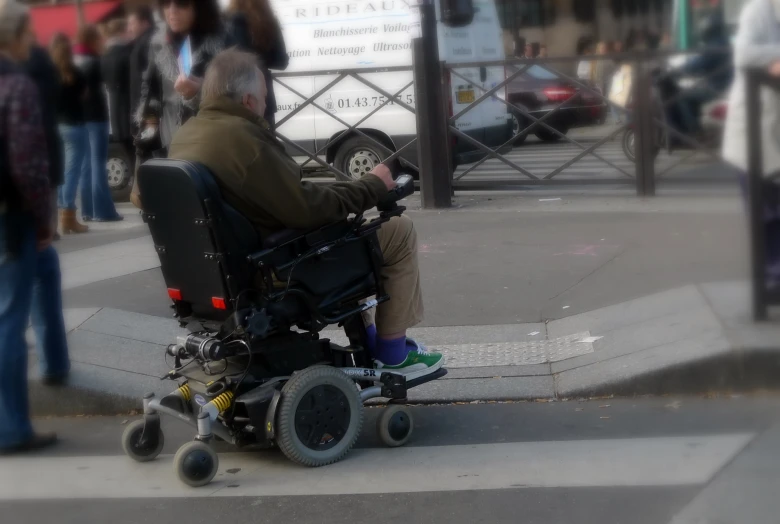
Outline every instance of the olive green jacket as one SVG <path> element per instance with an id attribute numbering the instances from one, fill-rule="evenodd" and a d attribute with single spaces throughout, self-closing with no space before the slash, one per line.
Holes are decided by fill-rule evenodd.
<path id="1" fill-rule="evenodd" d="M 367 175 L 358 181 L 325 185 L 302 181 L 302 169 L 288 154 L 270 131 L 267 123 L 244 106 L 227 98 L 220 98 L 202 103 L 198 116 L 192 118 L 176 132 L 169 149 L 169 158 L 201 163 L 211 171 L 220 187 L 224 200 L 248 218 L 262 236 L 284 229 L 312 229 L 346 218 L 349 214 L 362 212 L 374 207 L 387 190 L 383 181 L 374 175 Z"/>

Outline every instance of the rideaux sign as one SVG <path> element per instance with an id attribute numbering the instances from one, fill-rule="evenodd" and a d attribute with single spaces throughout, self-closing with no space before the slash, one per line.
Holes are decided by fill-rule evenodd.
<path id="1" fill-rule="evenodd" d="M 285 40 L 290 58 L 290 71 L 356 68 L 365 67 L 407 65 L 411 62 L 411 41 L 409 30 L 414 17 L 409 0 L 355 0 L 343 2 L 302 2 L 294 0 L 278 0 L 274 5 L 284 30 Z"/>

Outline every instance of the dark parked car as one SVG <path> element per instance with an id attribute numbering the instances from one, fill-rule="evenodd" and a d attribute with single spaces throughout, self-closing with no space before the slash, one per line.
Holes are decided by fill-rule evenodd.
<path id="1" fill-rule="evenodd" d="M 571 128 L 602 124 L 607 116 L 607 106 L 601 97 L 582 89 L 572 82 L 559 78 L 555 73 L 538 65 L 533 65 L 509 84 L 507 91 L 510 102 L 526 110 L 529 114 L 538 119 L 549 113 L 564 101 L 569 102 L 544 122 L 565 135 Z M 544 141 L 556 141 L 562 137 L 547 128 L 538 125 L 515 141 L 515 145 L 520 145 L 531 132 Z M 513 115 L 513 127 L 515 135 L 533 122 L 524 115 L 515 111 Z"/>

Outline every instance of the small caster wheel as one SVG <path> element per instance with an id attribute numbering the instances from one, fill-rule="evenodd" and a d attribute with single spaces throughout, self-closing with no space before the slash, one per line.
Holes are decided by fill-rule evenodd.
<path id="1" fill-rule="evenodd" d="M 219 463 L 218 455 L 208 444 L 196 440 L 185 444 L 178 450 L 174 458 L 174 468 L 179 479 L 184 483 L 192 487 L 199 487 L 208 484 L 214 477 L 218 471 Z"/>
<path id="2" fill-rule="evenodd" d="M 122 437 L 122 446 L 125 453 L 134 460 L 140 462 L 147 462 L 155 459 L 161 452 L 164 446 L 164 436 L 162 431 L 158 425 L 157 435 L 144 435 L 146 425 L 144 420 L 138 420 L 131 423 L 125 430 Z"/>
<path id="3" fill-rule="evenodd" d="M 392 405 L 383 409 L 381 414 L 377 422 L 377 429 L 379 437 L 383 444 L 389 447 L 399 447 L 405 445 L 408 441 L 413 431 L 413 419 L 409 411 L 406 406 L 398 405 Z"/>

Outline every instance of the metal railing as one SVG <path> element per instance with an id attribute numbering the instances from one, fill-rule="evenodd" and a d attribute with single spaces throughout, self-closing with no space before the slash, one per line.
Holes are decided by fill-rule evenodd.
<path id="1" fill-rule="evenodd" d="M 398 162 L 415 171 L 435 169 L 458 156 L 452 145 L 478 153 L 476 162 L 460 167 L 438 192 L 441 200 L 455 189 L 493 189 L 526 185 L 565 184 L 633 184 L 639 196 L 654 195 L 656 179 L 668 175 L 679 166 L 702 152 L 715 161 L 719 158 L 711 146 L 678 130 L 665 117 L 670 107 L 679 103 L 684 93 L 660 100 L 654 87 L 653 70 L 672 56 L 697 54 L 704 51 L 626 53 L 588 57 L 589 61 L 628 64 L 632 73 L 631 92 L 626 106 L 618 105 L 600 87 L 565 72 L 568 64 L 576 64 L 582 57 L 560 57 L 528 60 L 524 59 L 452 64 L 441 63 L 439 68 L 432 68 L 420 58 L 423 39 L 414 40 L 415 66 L 309 71 L 274 74 L 274 83 L 301 101 L 277 122 L 277 135 L 291 153 L 305 159 L 302 164 L 304 168 L 319 167 L 343 179 L 354 178 L 355 173 L 346 172 L 345 166 L 333 164 L 334 152 L 350 137 L 360 137 L 368 141 L 386 162 Z M 500 102 L 517 122 L 512 136 L 497 143 L 484 143 L 473 133 L 458 126 L 485 103 Z M 527 78 L 535 70 L 539 70 L 574 91 L 574 95 L 548 104 L 543 111 L 523 105 L 512 85 Z M 418 130 L 432 128 L 437 140 L 420 142 L 418 134 L 403 143 L 395 143 L 392 137 L 368 125 L 372 119 L 391 104 L 415 116 Z M 571 136 L 555 122 L 568 111 L 587 111 L 591 109 L 623 116 L 622 122 L 586 139 Z M 353 112 L 348 118 L 328 107 L 323 98 L 348 80 L 376 94 L 374 103 L 363 112 Z M 330 137 L 312 137 L 313 146 L 305 147 L 286 132 L 305 109 L 313 109 L 319 118 L 331 119 L 341 127 Z M 450 84 L 462 83 L 476 93 L 466 105 L 458 103 L 455 112 L 437 117 L 447 121 L 441 126 L 428 123 L 433 100 L 420 89 L 430 85 L 443 100 L 454 96 Z M 528 135 L 543 134 L 558 142 L 544 151 L 546 165 L 541 170 L 532 168 L 528 145 L 514 146 Z M 485 86 L 463 72 L 475 68 L 502 68 L 505 73 L 502 81 Z M 684 144 L 690 149 L 685 154 L 665 157 L 658 166 L 659 153 L 672 139 Z M 396 84 L 389 90 L 371 75 L 381 74 L 404 74 L 415 79 Z M 589 164 L 579 170 L 603 170 L 588 176 L 566 177 L 575 166 Z M 294 82 L 303 77 L 323 86 L 315 90 L 303 89 Z M 433 184 L 422 172 L 421 185 L 431 190 L 445 183 L 440 175 Z M 633 158 L 623 153 L 629 132 L 634 145 Z M 446 149 L 431 160 L 429 151 L 434 143 Z M 417 102 L 399 96 L 412 89 Z M 698 79 L 700 86 L 707 86 L 707 76 Z M 490 176 L 502 168 L 500 179 Z M 723 49 L 705 52 L 731 52 Z"/>
<path id="2" fill-rule="evenodd" d="M 667 174 L 702 151 L 717 160 L 718 156 L 711 147 L 673 127 L 663 115 L 686 94 L 681 92 L 670 98 L 658 100 L 653 85 L 652 70 L 658 68 L 659 62 L 679 53 L 644 52 L 586 57 L 591 62 L 609 61 L 629 65 L 633 73 L 631 103 L 626 107 L 616 104 L 598 86 L 562 72 L 561 64 L 572 63 L 581 57 L 568 57 L 537 59 L 515 59 L 502 61 L 449 64 L 444 65 L 451 79 L 466 82 L 468 86 L 481 92 L 472 103 L 449 118 L 448 129 L 451 135 L 481 150 L 486 156 L 455 175 L 455 187 L 486 188 L 501 186 L 550 184 L 557 183 L 634 183 L 639 195 L 653 195 L 655 190 L 655 179 Z M 501 102 L 519 123 L 512 137 L 500 144 L 483 144 L 457 127 L 457 120 L 489 99 Z M 574 95 L 542 111 L 526 107 L 518 102 L 519 98 L 514 96 L 513 83 L 520 79 L 527 79 L 533 68 L 541 69 L 555 79 L 577 91 Z M 566 130 L 553 124 L 563 111 L 587 109 L 599 105 L 603 112 L 613 111 L 626 117 L 626 122 L 610 129 L 590 143 L 567 136 Z M 530 134 L 541 131 L 575 148 L 574 156 L 542 173 L 532 171 L 523 160 L 522 146 L 506 153 L 507 149 Z M 600 176 L 575 180 L 561 180 L 555 178 L 586 157 L 594 158 L 618 176 L 614 178 Z M 633 165 L 620 164 L 598 150 L 621 134 L 632 133 L 636 140 L 634 158 L 627 158 Z M 457 69 L 500 67 L 507 71 L 504 81 L 487 88 L 459 73 Z M 668 144 L 657 143 L 660 136 L 683 143 L 692 150 L 681 158 L 673 159 L 660 169 L 656 168 L 657 152 Z M 480 167 L 490 160 L 497 161 L 520 175 L 516 179 L 491 180 L 486 176 L 466 178 L 479 173 Z M 707 85 L 707 79 L 731 67 L 730 63 L 698 79 L 699 85 Z M 730 53 L 729 49 L 706 50 L 711 53 Z M 562 156 L 569 152 L 560 147 Z M 500 97 L 501 91 L 508 91 L 506 96 Z"/>

